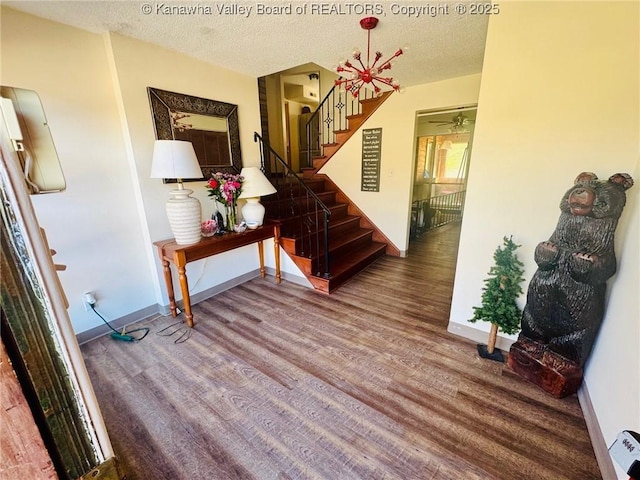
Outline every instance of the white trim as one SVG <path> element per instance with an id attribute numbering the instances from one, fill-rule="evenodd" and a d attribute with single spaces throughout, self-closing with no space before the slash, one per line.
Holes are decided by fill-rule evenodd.
<path id="1" fill-rule="evenodd" d="M 602 475 L 603 480 L 617 480 L 618 477 L 602 432 L 593 406 L 590 397 L 587 386 L 584 381 L 577 394 L 594 451 L 596 459 Z"/>

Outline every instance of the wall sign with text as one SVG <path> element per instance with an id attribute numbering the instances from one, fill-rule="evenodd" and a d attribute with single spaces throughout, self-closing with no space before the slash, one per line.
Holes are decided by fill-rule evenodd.
<path id="1" fill-rule="evenodd" d="M 382 128 L 375 128 L 373 129 L 364 129 L 362 133 L 362 161 L 361 184 L 361 191 L 379 192 L 380 180 L 381 146 L 382 132 Z"/>

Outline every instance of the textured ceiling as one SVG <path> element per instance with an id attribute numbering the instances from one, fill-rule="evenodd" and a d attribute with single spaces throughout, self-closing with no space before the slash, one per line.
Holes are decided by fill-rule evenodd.
<path id="1" fill-rule="evenodd" d="M 398 59 L 391 72 L 404 87 L 481 72 L 488 17 L 480 15 L 458 14 L 455 7 L 463 2 L 426 3 L 410 1 L 367 3 L 335 2 L 322 3 L 317 1 L 297 2 L 245 1 L 225 2 L 159 1 L 139 2 L 113 1 L 3 1 L 5 6 L 97 33 L 110 31 L 156 44 L 214 64 L 255 77 L 271 74 L 310 62 L 329 69 L 349 56 L 355 46 L 366 52 L 366 31 L 360 28 L 359 19 L 372 14 L 381 20 L 371 35 L 371 51 L 380 50 L 386 59 L 399 47 L 409 46 L 409 52 Z M 281 14 L 267 14 L 265 7 L 284 7 Z M 439 9 L 432 17 L 428 8 Z M 190 8 L 195 14 L 183 13 Z M 425 10 L 418 16 L 420 6 Z M 367 15 L 365 9 L 375 10 Z M 410 7 L 414 15 L 408 15 Z"/>

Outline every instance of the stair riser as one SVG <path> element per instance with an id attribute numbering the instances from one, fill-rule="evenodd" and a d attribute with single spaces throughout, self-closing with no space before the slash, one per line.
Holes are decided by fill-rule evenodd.
<path id="1" fill-rule="evenodd" d="M 292 252 L 297 255 L 309 256 L 324 255 L 324 248 L 322 244 L 322 237 L 312 236 L 313 237 L 305 236 L 301 238 L 287 238 L 287 245 L 290 246 Z M 372 232 L 368 232 L 366 235 L 362 235 L 344 244 L 338 244 L 337 239 L 349 232 L 336 232 L 330 228 L 329 235 L 330 255 L 339 255 L 363 245 L 371 243 L 372 237 Z M 338 246 L 331 247 L 332 243 Z M 320 246 L 318 249 L 318 241 L 320 241 Z"/>
<path id="2" fill-rule="evenodd" d="M 277 193 L 265 198 L 289 198 L 292 191 L 294 197 L 302 195 L 306 192 L 304 188 L 296 183 L 290 183 L 274 183 L 275 188 L 277 189 Z M 325 190 L 324 181 L 315 179 L 306 179 L 304 182 L 306 187 L 315 193 L 322 192 Z"/>
<path id="3" fill-rule="evenodd" d="M 341 218 L 335 215 L 331 215 L 329 223 L 329 234 L 330 238 L 336 238 L 354 231 L 360 228 L 359 223 L 359 217 L 354 217 L 345 220 L 346 217 Z M 323 225 L 319 225 L 319 228 L 310 232 L 310 233 L 314 234 L 319 230 L 323 230 Z M 290 222 L 287 226 L 294 228 L 297 222 Z M 294 237 L 298 237 L 295 230 L 293 231 Z M 285 237 L 289 236 L 281 233 L 281 236 Z M 297 230 L 300 230 L 299 225 Z"/>
<path id="4" fill-rule="evenodd" d="M 296 212 L 307 211 L 313 210 L 315 206 L 315 200 L 311 197 L 295 197 L 293 198 L 285 198 L 278 200 L 273 200 L 261 201 L 265 208 L 267 217 L 272 218 L 278 215 L 279 212 L 290 212 L 293 205 Z M 325 192 L 316 194 L 319 199 L 327 206 L 333 206 L 336 202 L 336 192 Z"/>
<path id="5" fill-rule="evenodd" d="M 360 227 L 360 221 L 359 217 L 353 217 L 353 218 L 339 223 L 334 220 L 333 225 L 330 220 L 330 236 L 341 235 L 352 231 Z"/>

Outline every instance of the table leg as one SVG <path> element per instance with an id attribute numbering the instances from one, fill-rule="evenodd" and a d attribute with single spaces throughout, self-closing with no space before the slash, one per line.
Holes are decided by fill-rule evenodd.
<path id="1" fill-rule="evenodd" d="M 193 315 L 191 309 L 190 297 L 189 292 L 188 283 L 186 273 L 186 266 L 179 266 L 178 269 L 180 286 L 181 288 L 183 303 L 183 307 L 186 319 L 186 322 L 189 327 L 193 327 Z"/>
<path id="2" fill-rule="evenodd" d="M 169 299 L 169 304 L 172 317 L 176 318 L 177 314 L 177 306 L 175 300 L 175 296 L 172 281 L 172 276 L 170 266 L 170 262 L 163 259 L 162 262 L 165 282 Z"/>
<path id="3" fill-rule="evenodd" d="M 259 241 L 258 242 L 258 248 L 260 267 L 260 273 L 262 278 L 265 278 L 266 274 L 266 272 L 264 262 L 264 248 L 263 241 L 261 240 Z"/>
<path id="4" fill-rule="evenodd" d="M 279 234 L 280 232 L 279 227 L 275 226 L 274 229 L 274 246 L 275 266 L 276 282 L 277 284 L 281 283 L 280 257 L 279 238 Z"/>

